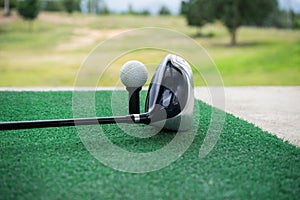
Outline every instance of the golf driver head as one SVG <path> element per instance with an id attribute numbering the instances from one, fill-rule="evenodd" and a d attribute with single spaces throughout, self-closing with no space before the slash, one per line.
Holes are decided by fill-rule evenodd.
<path id="1" fill-rule="evenodd" d="M 151 125 L 168 130 L 175 131 L 185 131 L 191 129 L 194 105 L 194 97 L 193 74 L 190 66 L 183 58 L 169 53 L 161 62 L 158 67 L 151 81 L 146 100 L 145 111 L 148 113 L 151 120 Z"/>

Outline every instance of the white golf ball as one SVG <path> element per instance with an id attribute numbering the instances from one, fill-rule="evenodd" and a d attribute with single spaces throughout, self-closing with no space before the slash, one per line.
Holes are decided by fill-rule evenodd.
<path id="1" fill-rule="evenodd" d="M 122 67 L 120 71 L 120 78 L 122 83 L 127 87 L 139 87 L 143 86 L 146 82 L 148 77 L 148 73 L 147 69 L 144 64 L 140 62 L 135 60 L 131 60 L 131 61 L 126 62 Z"/>

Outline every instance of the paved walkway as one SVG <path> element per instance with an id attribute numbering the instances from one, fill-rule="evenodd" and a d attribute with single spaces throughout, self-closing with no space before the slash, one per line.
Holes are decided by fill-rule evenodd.
<path id="1" fill-rule="evenodd" d="M 255 124 L 265 130 L 282 138 L 299 147 L 300 147 L 300 86 L 293 87 L 224 87 L 225 95 L 225 111 Z M 211 105 L 211 97 L 210 93 L 221 88 L 215 87 L 210 88 L 211 92 L 205 87 L 197 87 L 195 90 L 195 97 Z"/>

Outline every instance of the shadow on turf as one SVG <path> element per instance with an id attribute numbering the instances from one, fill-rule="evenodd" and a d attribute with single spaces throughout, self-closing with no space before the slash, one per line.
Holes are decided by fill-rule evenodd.
<path id="1" fill-rule="evenodd" d="M 240 48 L 255 47 L 271 45 L 271 43 L 270 42 L 262 41 L 256 41 L 240 42 L 238 41 L 236 45 L 232 45 L 228 43 L 213 43 L 210 45 L 214 47 L 225 48 L 238 48 L 236 47 Z"/>

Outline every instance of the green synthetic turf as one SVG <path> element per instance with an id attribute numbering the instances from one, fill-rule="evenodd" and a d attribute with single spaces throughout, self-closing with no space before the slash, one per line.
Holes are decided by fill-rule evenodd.
<path id="1" fill-rule="evenodd" d="M 299 199 L 300 189 L 300 149 L 271 135 L 257 127 L 226 113 L 226 122 L 221 136 L 216 145 L 209 155 L 204 158 L 199 158 L 198 153 L 210 121 L 211 107 L 199 101 L 200 111 L 196 117 L 200 117 L 199 130 L 194 141 L 187 151 L 175 162 L 161 170 L 142 174 L 136 174 L 120 172 L 103 165 L 92 156 L 84 147 L 74 127 L 69 127 L 8 131 L 0 131 L 0 199 Z M 0 121 L 41 119 L 72 118 L 72 92 L 0 92 Z M 157 149 L 170 141 L 175 136 L 169 133 L 160 133 L 151 139 L 139 139 L 125 134 L 115 125 L 105 125 L 106 134 L 112 142 L 131 151 L 149 151 Z M 97 104 L 97 113 L 103 116 L 111 114 L 110 105 L 111 91 L 102 91 L 96 93 Z M 124 92 L 124 102 L 127 97 Z"/>

